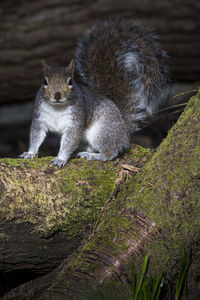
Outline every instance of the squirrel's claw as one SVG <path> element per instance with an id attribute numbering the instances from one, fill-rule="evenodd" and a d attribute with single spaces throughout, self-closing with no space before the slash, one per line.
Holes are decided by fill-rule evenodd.
<path id="1" fill-rule="evenodd" d="M 52 160 L 53 164 L 56 166 L 61 167 L 65 165 L 67 161 L 59 158 L 57 156 L 56 158 Z"/>
<path id="2" fill-rule="evenodd" d="M 30 152 L 26 152 L 22 153 L 19 157 L 20 158 L 29 159 L 33 159 L 35 156 L 35 154 Z"/>

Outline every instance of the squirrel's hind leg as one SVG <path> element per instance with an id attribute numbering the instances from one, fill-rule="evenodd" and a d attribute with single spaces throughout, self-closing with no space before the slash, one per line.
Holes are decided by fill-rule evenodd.
<path id="1" fill-rule="evenodd" d="M 86 158 L 88 160 L 99 160 L 103 161 L 110 160 L 114 159 L 117 155 L 117 153 L 113 153 L 109 155 L 107 155 L 104 153 L 86 152 L 87 151 L 83 152 L 80 152 L 76 155 L 81 158 Z"/>
<path id="2" fill-rule="evenodd" d="M 129 147 L 129 137 L 126 124 L 120 112 L 113 102 L 106 100 L 102 100 L 94 114 L 93 119 L 94 120 L 86 130 L 84 136 L 88 144 L 88 148 L 83 152 L 79 152 L 77 156 L 89 160 L 100 160 L 102 161 L 111 160 L 117 157 L 119 153 L 123 151 Z"/>

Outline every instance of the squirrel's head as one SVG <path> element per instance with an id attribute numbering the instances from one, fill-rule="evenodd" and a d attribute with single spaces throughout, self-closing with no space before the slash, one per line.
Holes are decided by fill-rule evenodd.
<path id="1" fill-rule="evenodd" d="M 43 84 L 44 96 L 46 100 L 50 101 L 51 104 L 63 104 L 67 103 L 71 96 L 73 88 L 73 83 L 74 63 L 72 59 L 71 61 L 67 67 L 54 67 L 52 68 L 48 66 L 44 60 L 42 62 L 44 74 L 44 80 Z"/>

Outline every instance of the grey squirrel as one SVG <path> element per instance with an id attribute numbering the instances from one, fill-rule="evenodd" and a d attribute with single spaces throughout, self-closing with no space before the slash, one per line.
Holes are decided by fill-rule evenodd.
<path id="1" fill-rule="evenodd" d="M 78 149 L 82 141 L 88 142 L 84 152 L 79 152 L 76 156 L 92 160 L 112 160 L 121 152 L 130 147 L 130 136 L 139 129 L 142 123 L 150 116 L 157 112 L 159 108 L 166 103 L 170 88 L 169 72 L 166 63 L 167 55 L 160 47 L 154 34 L 130 21 L 120 20 L 109 20 L 91 28 L 79 42 L 74 58 L 67 67 L 50 67 L 43 61 L 44 81 L 36 96 L 33 111 L 32 123 L 30 133 L 30 143 L 29 150 L 20 155 L 21 158 L 34 158 L 48 131 L 54 131 L 61 135 L 60 149 L 58 155 L 53 161 L 54 165 L 61 167 L 66 164 L 71 155 Z"/>

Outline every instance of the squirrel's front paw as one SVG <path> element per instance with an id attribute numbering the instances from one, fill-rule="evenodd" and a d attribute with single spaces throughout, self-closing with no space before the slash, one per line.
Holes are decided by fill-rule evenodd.
<path id="1" fill-rule="evenodd" d="M 56 166 L 61 167 L 65 165 L 67 161 L 68 160 L 59 159 L 61 158 L 56 157 L 56 158 L 52 160 L 53 164 Z"/>
<path id="2" fill-rule="evenodd" d="M 26 152 L 22 153 L 19 157 L 20 158 L 29 159 L 33 159 L 35 156 L 35 154 L 30 152 Z"/>

